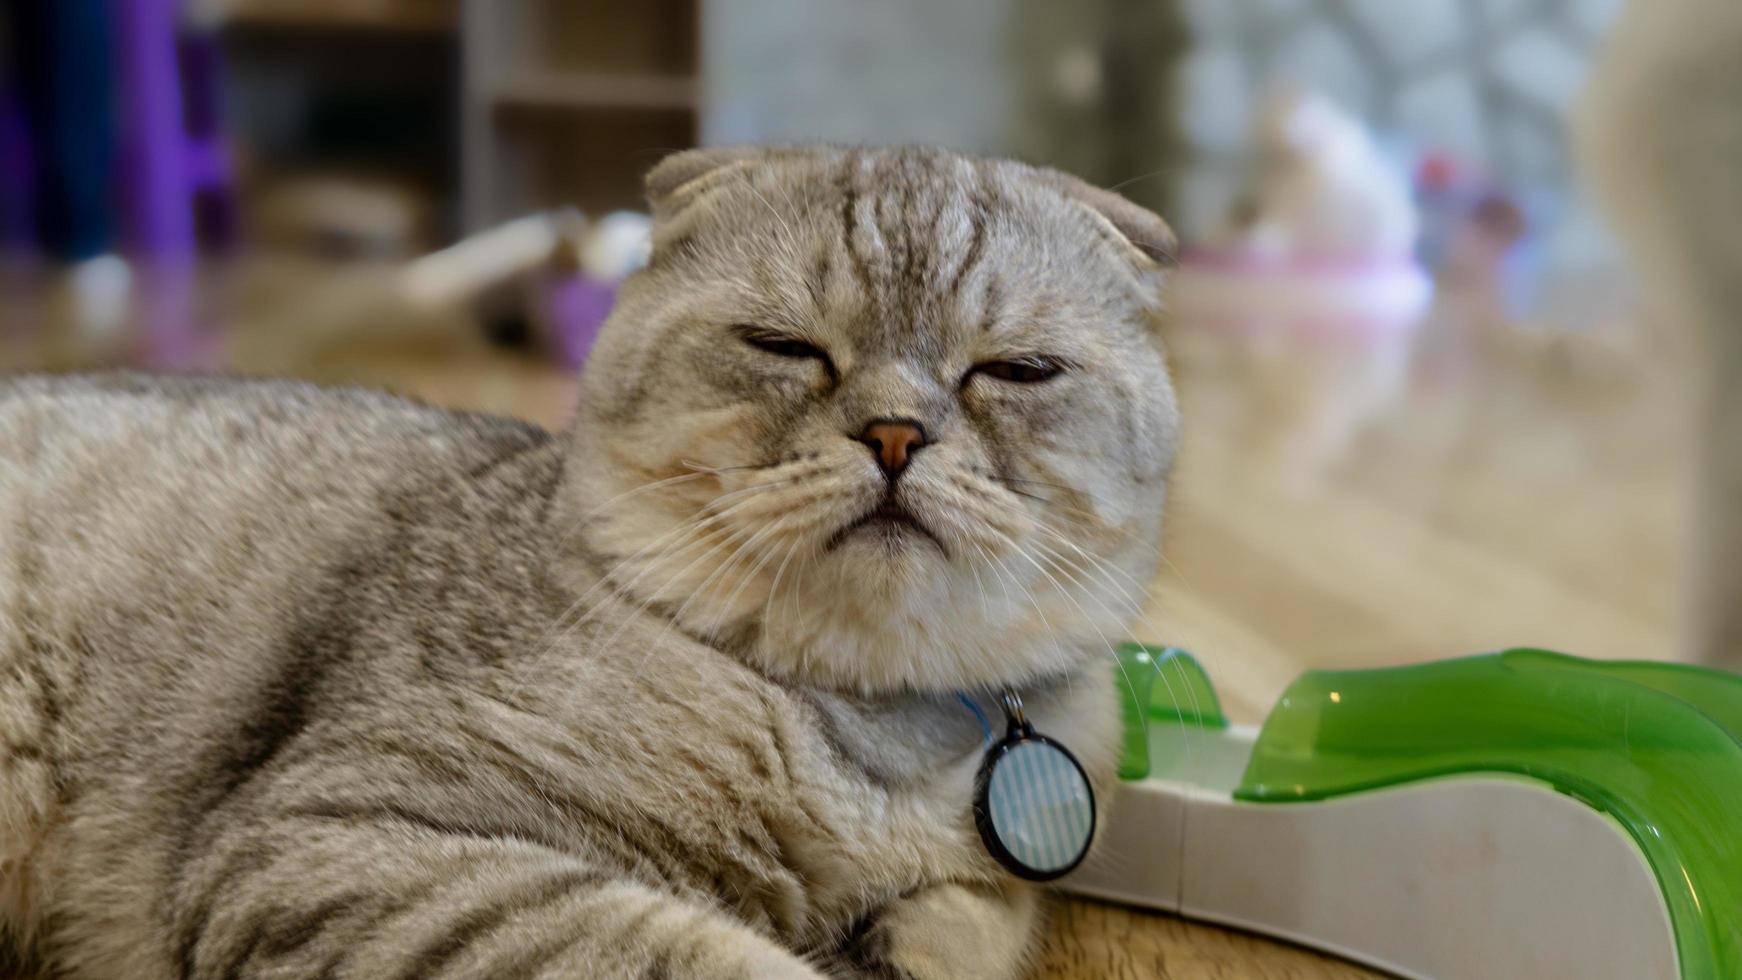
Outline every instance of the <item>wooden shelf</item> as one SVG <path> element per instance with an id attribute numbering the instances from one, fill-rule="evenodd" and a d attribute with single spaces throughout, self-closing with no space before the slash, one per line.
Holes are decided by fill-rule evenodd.
<path id="1" fill-rule="evenodd" d="M 286 0 L 228 0 L 218 5 L 223 23 L 246 28 L 277 28 L 301 30 L 328 30 L 423 34 L 449 34 L 458 27 L 455 6 L 446 0 Z"/>
<path id="2" fill-rule="evenodd" d="M 501 78 L 493 88 L 492 97 L 498 104 L 554 108 L 694 111 L 698 104 L 698 85 L 695 79 L 686 77 L 593 73 L 551 69 L 518 69 Z"/>
<path id="3" fill-rule="evenodd" d="M 591 214 L 645 206 L 641 181 L 646 170 L 671 151 L 695 145 L 702 98 L 698 34 L 701 0 L 613 0 L 601 3 L 578 0 L 460 0 L 465 228 L 478 230 L 531 211 L 572 204 Z"/>

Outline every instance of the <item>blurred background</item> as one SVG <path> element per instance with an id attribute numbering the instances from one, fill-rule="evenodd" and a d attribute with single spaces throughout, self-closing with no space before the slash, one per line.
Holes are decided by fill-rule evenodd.
<path id="1" fill-rule="evenodd" d="M 1589 72 L 1612 35 L 1618 0 L 287 0 L 0 0 L 0 372 L 128 367 L 279 375 L 380 386 L 442 404 L 563 424 L 577 396 L 573 379 L 618 283 L 645 254 L 640 176 L 666 152 L 700 144 L 764 141 L 929 142 L 1061 167 L 1160 211 L 1185 243 L 1163 328 L 1184 404 L 1186 434 L 1168 521 L 1167 558 L 1139 638 L 1189 647 L 1205 662 L 1232 717 L 1256 722 L 1302 668 L 1382 665 L 1533 644 L 1594 657 L 1669 657 L 1678 637 L 1692 372 L 1685 336 L 1661 328 L 1579 182 L 1572 120 Z M 1165 952 L 1174 975 L 1359 975 L 1285 948 L 1246 960 L 1239 938 L 1163 919 L 1140 935 L 1117 912 L 1079 903 L 1062 912 L 1054 937 L 1106 932 L 1119 940 L 1080 963 Z"/>
<path id="2" fill-rule="evenodd" d="M 1188 646 L 1206 659 L 1234 714 L 1255 721 L 1302 666 L 1388 664 L 1532 643 L 1596 657 L 1669 655 L 1676 622 L 1684 442 L 1677 347 L 1636 300 L 1625 265 L 1577 183 L 1568 119 L 1619 0 L 829 0 L 6 0 L 0 25 L 0 368 L 11 371 L 129 366 L 274 374 L 377 385 L 447 404 L 563 424 L 592 332 L 645 247 L 639 176 L 665 153 L 697 144 L 791 140 L 922 141 L 1060 166 L 1167 215 L 1186 243 L 1166 327 L 1187 422 L 1164 571 L 1143 638 Z"/>

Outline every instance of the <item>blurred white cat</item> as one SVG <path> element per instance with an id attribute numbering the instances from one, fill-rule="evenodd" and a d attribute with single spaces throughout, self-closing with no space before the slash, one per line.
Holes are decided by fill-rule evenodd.
<path id="1" fill-rule="evenodd" d="M 1409 180 L 1375 142 L 1363 122 L 1324 96 L 1291 89 L 1274 95 L 1254 117 L 1253 143 L 1259 162 L 1249 189 L 1209 244 L 1219 249 L 1258 255 L 1355 259 L 1408 257 L 1416 239 L 1418 223 Z"/>
<path id="2" fill-rule="evenodd" d="M 1180 344 L 1184 356 L 1233 350 L 1235 367 L 1248 375 L 1240 390 L 1266 392 L 1264 403 L 1244 406 L 1256 440 L 1271 447 L 1283 479 L 1305 487 L 1342 455 L 1367 421 L 1387 408 L 1406 380 L 1413 326 L 1429 306 L 1433 285 L 1412 256 L 1419 224 L 1408 175 L 1384 153 L 1361 121 L 1323 96 L 1294 90 L 1277 93 L 1254 115 L 1252 138 L 1257 163 L 1247 188 L 1201 248 L 1187 249 L 1176 284 L 1174 310 L 1188 329 Z"/>

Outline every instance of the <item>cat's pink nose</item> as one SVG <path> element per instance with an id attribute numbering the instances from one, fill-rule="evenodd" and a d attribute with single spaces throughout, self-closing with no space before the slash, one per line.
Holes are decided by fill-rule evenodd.
<path id="1" fill-rule="evenodd" d="M 903 472 L 914 452 L 926 445 L 925 433 L 920 424 L 914 421 L 905 419 L 878 419 L 869 423 L 857 438 L 877 456 L 879 463 L 887 478 L 893 481 Z"/>

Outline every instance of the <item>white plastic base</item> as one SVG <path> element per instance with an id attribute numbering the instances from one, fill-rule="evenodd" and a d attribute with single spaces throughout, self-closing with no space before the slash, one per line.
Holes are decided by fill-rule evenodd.
<path id="1" fill-rule="evenodd" d="M 1291 940 L 1407 977 L 1428 980 L 1492 980 L 1503 977 L 1579 980 L 1676 980 L 1678 964 L 1667 909 L 1644 855 L 1618 824 L 1587 806 L 1536 781 L 1499 777 L 1456 777 L 1391 788 L 1315 803 L 1243 803 L 1229 795 L 1250 752 L 1252 729 L 1192 735 L 1190 770 L 1121 785 L 1094 857 L 1061 884 L 1080 894 L 1147 906 Z"/>

